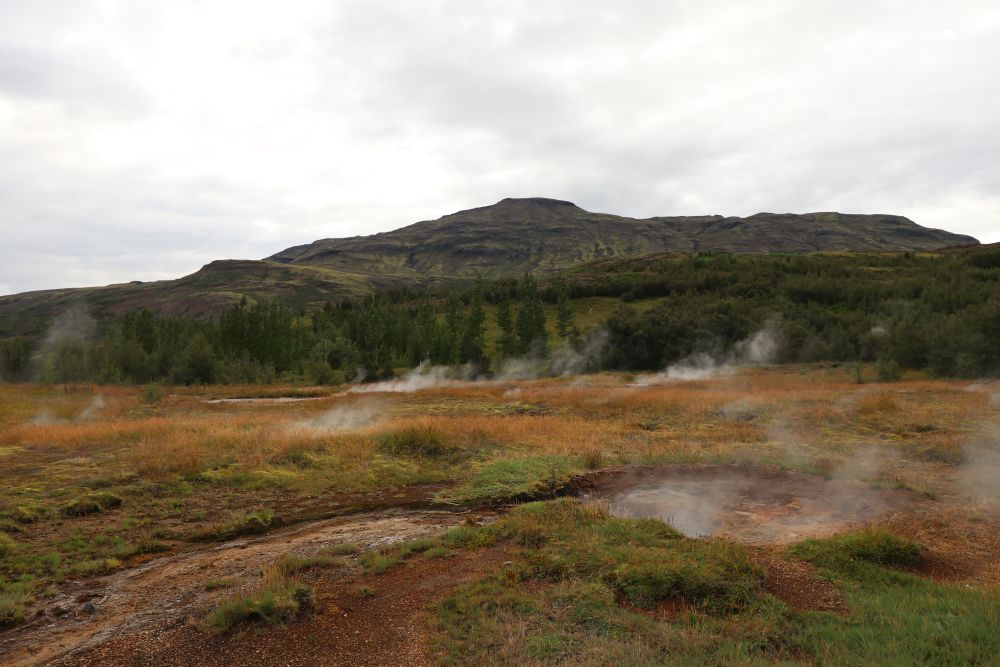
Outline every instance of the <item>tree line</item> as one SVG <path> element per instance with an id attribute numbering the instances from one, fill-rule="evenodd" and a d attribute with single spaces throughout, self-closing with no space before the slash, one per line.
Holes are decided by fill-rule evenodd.
<path id="1" fill-rule="evenodd" d="M 875 362 L 889 378 L 903 369 L 925 369 L 936 375 L 966 377 L 997 373 L 1000 368 L 1000 252 L 987 249 L 971 253 L 855 255 L 743 255 L 709 254 L 635 259 L 589 266 L 540 283 L 536 277 L 508 278 L 430 293 L 397 291 L 333 303 L 311 312 L 295 312 L 276 301 L 240 299 L 215 318 L 195 319 L 163 315 L 144 308 L 118 317 L 95 339 L 61 341 L 57 346 L 20 337 L 0 342 L 0 374 L 6 380 L 87 381 L 118 383 L 263 383 L 281 381 L 324 383 L 384 378 L 425 361 L 442 365 L 470 364 L 485 373 L 513 357 L 544 357 L 557 345 L 581 348 L 584 340 L 575 322 L 581 299 L 614 298 L 621 305 L 599 325 L 608 334 L 595 365 L 611 370 L 657 370 L 696 352 L 722 355 L 768 322 L 776 323 L 777 362 Z"/>
<path id="2" fill-rule="evenodd" d="M 397 369 L 413 367 L 427 360 L 436 365 L 469 364 L 483 373 L 510 356 L 547 354 L 548 344 L 547 320 L 537 279 L 530 275 L 515 281 L 513 291 L 500 296 L 492 290 L 488 297 L 496 303 L 497 343 L 491 350 L 487 343 L 487 286 L 480 282 L 472 289 L 420 295 L 399 291 L 327 305 L 317 311 L 296 313 L 276 300 L 251 301 L 245 297 L 223 310 L 217 318 L 196 319 L 160 314 L 141 308 L 118 317 L 97 339 L 34 343 L 25 337 L 0 341 L 0 372 L 4 379 L 58 382 L 86 381 L 140 384 L 157 382 L 180 384 L 300 382 L 325 383 L 392 377 Z M 564 338 L 577 334 L 568 305 L 568 292 L 564 287 L 558 330 Z"/>

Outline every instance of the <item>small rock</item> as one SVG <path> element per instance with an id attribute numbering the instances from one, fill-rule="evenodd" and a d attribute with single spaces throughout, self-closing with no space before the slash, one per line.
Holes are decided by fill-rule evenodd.
<path id="1" fill-rule="evenodd" d="M 88 601 L 83 605 L 82 609 L 83 613 L 92 614 L 96 612 L 96 605 L 92 602 Z"/>
<path id="2" fill-rule="evenodd" d="M 509 561 L 504 561 L 502 565 L 504 567 L 509 567 L 513 565 L 513 561 L 507 560 Z"/>

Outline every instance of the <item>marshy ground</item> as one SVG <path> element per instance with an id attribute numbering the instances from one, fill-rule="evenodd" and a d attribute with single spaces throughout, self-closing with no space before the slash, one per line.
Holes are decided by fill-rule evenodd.
<path id="1" fill-rule="evenodd" d="M 706 380 L 640 386 L 622 374 L 511 382 L 455 384 L 408 393 L 351 393 L 320 388 L 240 387 L 150 390 L 88 386 L 0 386 L 0 651 L 9 664 L 697 664 L 996 664 L 1000 659 L 1000 475 L 1000 385 L 921 380 L 859 385 L 844 368 L 786 367 Z"/>

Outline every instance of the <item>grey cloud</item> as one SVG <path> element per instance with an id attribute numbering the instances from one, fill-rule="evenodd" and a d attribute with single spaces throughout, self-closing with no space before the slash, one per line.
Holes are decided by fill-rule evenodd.
<path id="1" fill-rule="evenodd" d="M 409 5 L 383 0 L 298 3 L 273 16 L 238 3 L 213 5 L 132 3 L 126 6 L 11 2 L 0 9 L 0 287 L 11 290 L 178 275 L 219 257 L 258 257 L 317 238 L 376 232 L 512 196 L 542 195 L 570 199 L 587 209 L 637 216 L 830 210 L 905 214 L 922 224 L 1000 241 L 999 87 L 994 64 L 1000 60 L 1000 11 L 989 0 L 959 0 L 951 3 L 764 0 L 756 3 L 636 1 L 616 4 L 563 0 L 486 4 L 445 0 Z M 45 272 L 34 268 L 47 258 L 60 258 Z"/>

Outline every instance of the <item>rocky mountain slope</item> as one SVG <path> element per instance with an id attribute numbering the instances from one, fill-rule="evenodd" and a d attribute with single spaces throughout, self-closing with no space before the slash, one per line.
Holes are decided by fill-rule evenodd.
<path id="1" fill-rule="evenodd" d="M 901 216 L 828 213 L 794 214 L 759 213 L 746 218 L 713 216 L 658 217 L 639 219 L 588 212 L 569 202 L 550 199 L 505 199 L 494 205 L 459 212 L 431 221 L 420 222 L 394 231 L 363 237 L 320 240 L 310 244 L 292 247 L 267 259 L 299 266 L 319 266 L 361 274 L 422 278 L 436 278 L 515 275 L 530 271 L 551 271 L 597 259 L 634 256 L 666 251 L 711 251 L 741 253 L 801 253 L 821 251 L 857 251 L 864 252 L 930 250 L 953 245 L 977 244 L 971 237 L 925 228 Z"/>
<path id="2" fill-rule="evenodd" d="M 295 307 L 314 307 L 330 300 L 365 294 L 386 287 L 417 287 L 448 280 L 550 272 L 596 260 L 631 257 L 663 252 L 802 253 L 822 251 L 878 252 L 932 250 L 950 246 L 977 245 L 971 237 L 925 228 L 901 216 L 816 213 L 799 215 L 760 213 L 746 218 L 711 216 L 657 217 L 642 219 L 588 212 L 569 202 L 545 198 L 505 199 L 494 205 L 467 210 L 381 234 L 326 240 L 289 248 L 263 260 L 217 260 L 186 277 L 167 281 L 126 283 L 101 287 L 49 290 L 0 297 L 0 337 L 40 334 L 54 316 L 70 307 L 83 303 L 99 319 L 143 306 L 170 313 L 196 316 L 215 312 L 244 295 L 259 298 L 277 297 Z"/>

